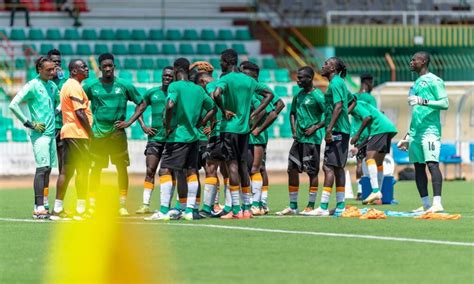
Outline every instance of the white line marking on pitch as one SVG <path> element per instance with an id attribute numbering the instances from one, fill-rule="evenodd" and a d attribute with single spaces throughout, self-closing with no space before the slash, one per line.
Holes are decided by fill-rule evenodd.
<path id="1" fill-rule="evenodd" d="M 296 231 L 277 229 L 255 228 L 251 227 L 231 226 L 223 225 L 201 224 L 170 223 L 159 222 L 119 222 L 123 224 L 152 225 L 184 226 L 191 227 L 201 227 L 221 229 L 261 232 L 274 233 L 289 234 L 304 235 L 321 236 L 332 237 L 351 238 L 368 239 L 390 241 L 405 242 L 422 243 L 442 245 L 461 246 L 474 247 L 474 243 L 470 242 L 465 242 L 445 241 L 437 240 L 421 239 L 398 237 L 391 237 L 371 235 L 365 235 L 341 233 L 320 232 L 304 231 Z M 51 223 L 53 222 L 42 220 L 24 219 L 4 218 L 0 218 L 0 221 L 19 222 L 46 223 Z"/>

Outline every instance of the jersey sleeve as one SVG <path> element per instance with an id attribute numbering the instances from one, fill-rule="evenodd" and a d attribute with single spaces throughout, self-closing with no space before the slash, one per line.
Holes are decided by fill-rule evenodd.
<path id="1" fill-rule="evenodd" d="M 93 96 L 92 87 L 93 84 L 91 83 L 84 83 L 82 87 L 84 91 L 84 92 L 88 98 L 90 100 L 91 100 Z"/>
<path id="2" fill-rule="evenodd" d="M 177 98 L 178 92 L 175 86 L 175 84 L 171 83 L 168 88 L 168 97 L 167 95 L 168 100 L 170 100 L 174 102 L 176 102 Z"/>
<path id="3" fill-rule="evenodd" d="M 217 84 L 213 82 L 215 81 L 208 83 L 206 86 L 206 90 L 208 94 L 210 94 L 215 91 L 217 85 L 215 85 Z"/>
<path id="4" fill-rule="evenodd" d="M 438 100 L 442 99 L 447 98 L 447 94 L 444 82 L 440 79 L 438 79 L 433 82 L 433 87 L 432 85 L 434 95 L 436 98 Z"/>
<path id="5" fill-rule="evenodd" d="M 30 82 L 29 82 L 18 92 L 11 102 L 9 106 L 9 108 L 14 114 L 17 118 L 23 125 L 28 120 L 26 116 L 23 112 L 20 107 L 20 104 L 24 103 L 32 99 L 33 97 L 33 90 L 34 86 L 35 85 Z"/>
<path id="6" fill-rule="evenodd" d="M 226 79 L 229 76 L 225 76 L 221 78 L 220 78 L 215 87 L 217 88 L 221 88 L 223 92 L 224 93 L 225 93 L 228 87 L 228 83 Z"/>
<path id="7" fill-rule="evenodd" d="M 205 91 L 203 89 L 202 94 L 204 98 L 203 103 L 203 108 L 208 111 L 210 111 L 215 105 L 213 100 L 206 94 L 205 95 Z"/>
<path id="8" fill-rule="evenodd" d="M 292 114 L 296 114 L 296 105 L 297 95 L 293 97 L 291 107 L 290 113 Z"/>
<path id="9" fill-rule="evenodd" d="M 331 86 L 331 88 L 333 99 L 333 103 L 334 105 L 340 102 L 343 102 L 344 100 L 344 92 L 343 94 L 344 88 L 343 89 L 340 82 L 335 82 L 335 84 Z"/>
<path id="10" fill-rule="evenodd" d="M 124 85 L 127 91 L 127 99 L 133 102 L 137 105 L 141 103 L 142 103 L 143 99 L 142 97 L 134 85 L 130 83 L 125 83 Z"/>
<path id="11" fill-rule="evenodd" d="M 259 94 L 263 93 L 262 92 L 266 90 L 271 93 L 275 95 L 275 94 L 266 84 L 262 83 L 256 81 L 252 78 L 256 83 L 255 92 Z"/>

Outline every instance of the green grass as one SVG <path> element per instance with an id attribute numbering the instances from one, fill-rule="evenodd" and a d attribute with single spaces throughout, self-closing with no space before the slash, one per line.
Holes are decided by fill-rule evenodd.
<path id="1" fill-rule="evenodd" d="M 227 229 L 220 227 L 184 226 L 173 226 L 157 223 L 143 225 L 141 219 L 129 217 L 126 221 L 128 230 L 142 230 L 144 246 L 153 248 L 165 235 L 172 275 L 175 282 L 188 283 L 258 282 L 265 283 L 345 282 L 420 283 L 472 283 L 474 267 L 473 259 L 474 247 L 367 239 Z M 473 188 L 471 182 L 450 182 L 444 184 L 443 206 L 451 213 L 461 213 L 463 218 L 457 221 L 431 221 L 392 217 L 385 220 L 365 220 L 338 218 L 314 218 L 306 217 L 284 218 L 268 217 L 227 221 L 212 219 L 191 222 L 175 221 L 171 224 L 206 224 L 297 231 L 368 235 L 474 243 L 474 229 Z M 53 245 L 51 239 L 58 224 L 52 222 L 38 223 L 13 222 L 0 220 L 0 283 L 39 283 L 43 278 L 44 260 Z M 33 196 L 32 190 L 20 189 L 0 189 L 0 218 L 30 219 Z M 377 208 L 406 211 L 421 206 L 414 182 L 397 183 L 395 196 L 400 205 L 381 206 Z M 286 186 L 275 185 L 270 188 L 270 206 L 273 212 L 285 208 L 288 200 Z M 141 190 L 138 186 L 130 190 L 129 209 L 132 213 L 140 204 Z M 300 207 L 305 205 L 308 190 L 304 187 L 300 192 Z M 156 190 L 153 200 L 153 205 L 158 206 L 158 195 Z M 147 260 L 142 259 L 141 264 L 146 266 Z M 348 204 L 356 204 L 354 200 Z"/>

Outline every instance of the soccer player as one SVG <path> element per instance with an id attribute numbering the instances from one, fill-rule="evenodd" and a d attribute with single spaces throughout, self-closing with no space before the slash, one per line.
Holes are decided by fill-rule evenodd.
<path id="1" fill-rule="evenodd" d="M 381 112 L 373 106 L 363 101 L 358 101 L 353 110 L 349 110 L 352 116 L 357 118 L 358 121 L 361 121 L 359 128 L 353 136 L 350 142 L 352 144 L 357 144 L 361 136 L 366 129 L 368 130 L 368 136 L 366 146 L 366 163 L 372 188 L 372 192 L 363 202 L 363 204 L 370 204 L 382 198 L 381 190 L 384 176 L 383 169 L 383 162 L 386 154 L 390 152 L 391 143 L 391 139 L 397 134 L 397 130 L 394 124 Z"/>
<path id="2" fill-rule="evenodd" d="M 146 92 L 143 98 L 146 105 L 151 107 L 151 127 L 147 127 L 141 115 L 139 118 L 139 122 L 143 130 L 148 136 L 148 140 L 144 154 L 146 157 L 146 174 L 144 183 L 143 200 L 143 205 L 135 212 L 138 214 L 150 213 L 150 201 L 152 193 L 154 189 L 155 180 L 155 176 L 163 151 L 166 139 L 166 135 L 163 118 L 165 111 L 168 87 L 173 80 L 174 74 L 173 67 L 168 66 L 163 69 L 162 76 L 162 85 L 159 87 L 152 88 Z"/>
<path id="3" fill-rule="evenodd" d="M 222 71 L 226 74 L 220 78 L 216 88 L 212 95 L 223 114 L 224 119 L 221 124 L 221 137 L 223 145 L 223 151 L 230 177 L 230 188 L 232 200 L 232 211 L 220 218 L 224 219 L 239 218 L 251 218 L 252 214 L 250 210 L 251 204 L 250 179 L 247 168 L 248 136 L 250 130 L 249 121 L 254 120 L 256 115 L 266 108 L 272 100 L 274 95 L 266 86 L 258 82 L 254 79 L 240 72 L 237 65 L 238 59 L 237 53 L 232 48 L 222 51 L 220 63 Z M 257 93 L 264 97 L 260 106 L 251 114 L 250 111 L 252 96 Z M 240 209 L 240 187 L 242 187 L 243 205 L 243 213 Z M 224 97 L 224 104 L 222 101 L 222 94 Z"/>
<path id="4" fill-rule="evenodd" d="M 366 155 L 366 149 L 368 134 L 368 128 L 365 128 L 363 132 L 360 134 L 360 138 L 351 151 L 353 156 L 355 154 L 357 163 L 356 168 L 356 179 L 358 187 L 356 200 L 361 200 L 362 188 L 359 182 L 363 174 L 362 171 L 362 162 Z M 375 99 L 371 94 L 373 87 L 373 76 L 370 74 L 364 74 L 360 76 L 361 85 L 360 89 L 358 93 L 354 94 L 358 102 L 362 101 L 368 103 L 377 109 L 377 103 Z M 356 117 L 352 115 L 351 126 L 351 137 L 354 136 L 360 127 L 362 122 Z"/>
<path id="5" fill-rule="evenodd" d="M 29 133 L 33 148 L 33 152 L 35 157 L 36 171 L 34 179 L 34 204 L 33 218 L 38 219 L 45 219 L 49 218 L 49 213 L 44 204 L 44 197 L 45 189 L 49 187 L 49 178 L 52 167 L 56 166 L 56 149 L 54 137 L 54 107 L 52 99 L 57 95 L 58 90 L 55 84 L 50 80 L 54 77 L 55 64 L 49 59 L 45 57 L 39 57 L 36 61 L 36 71 L 39 75 L 35 78 L 27 83 L 16 95 L 10 103 L 9 108 L 17 118 L 23 125 L 31 130 Z M 21 108 L 20 104 L 26 104 L 31 117 L 24 114 Z"/>
<path id="6" fill-rule="evenodd" d="M 82 220 L 90 216 L 86 211 L 86 202 L 88 186 L 88 176 L 90 165 L 90 161 L 89 146 L 92 135 L 92 113 L 90 109 L 90 103 L 80 83 L 88 78 L 89 71 L 88 67 L 84 61 L 79 59 L 74 59 L 69 64 L 70 77 L 63 86 L 60 93 L 61 99 L 60 103 L 61 107 L 63 125 L 61 129 L 61 139 L 64 143 L 63 156 L 63 165 L 57 181 L 57 187 L 56 198 L 53 212 L 51 216 L 51 220 L 71 219 L 71 215 L 64 210 L 63 206 L 63 202 L 70 180 L 76 171 L 76 179 L 75 181 L 77 193 L 76 214 L 73 218 L 77 220 Z"/>
<path id="7" fill-rule="evenodd" d="M 319 170 L 321 145 L 324 134 L 325 121 L 323 116 L 325 107 L 324 100 L 324 94 L 317 88 L 313 86 L 314 71 L 311 67 L 306 66 L 298 69 L 297 76 L 297 84 L 301 89 L 296 96 L 293 97 L 292 106 L 290 113 L 290 120 L 294 141 L 289 153 L 288 162 L 289 197 L 290 201 L 289 207 L 277 213 L 277 215 L 294 215 L 298 214 L 298 209 L 299 173 L 306 172 L 309 177 L 309 199 L 305 210 L 300 213 L 304 215 L 314 210 L 318 189 L 318 176 Z"/>
<path id="8" fill-rule="evenodd" d="M 275 94 L 271 102 L 262 112 L 263 113 L 257 115 L 260 122 L 254 124 L 251 134 L 249 136 L 249 152 L 248 166 L 250 175 L 253 198 L 251 210 L 253 215 L 264 215 L 268 213 L 268 208 L 265 196 L 262 199 L 263 191 L 263 186 L 266 186 L 265 194 L 268 194 L 268 175 L 265 168 L 266 150 L 268 139 L 268 128 L 276 119 L 285 106 L 285 105 L 278 95 Z M 240 64 L 241 71 L 245 74 L 253 78 L 258 82 L 258 78 L 260 69 L 258 65 L 248 61 L 245 61 Z M 259 94 L 255 93 L 252 102 L 252 109 L 255 110 L 260 105 L 262 98 Z M 265 203 L 261 200 L 265 200 Z"/>
<path id="9" fill-rule="evenodd" d="M 448 109 L 449 103 L 443 80 L 433 74 L 429 71 L 430 55 L 425 52 L 417 52 L 412 57 L 410 63 L 410 70 L 418 74 L 419 77 L 411 88 L 408 98 L 409 105 L 412 106 L 412 117 L 409 131 L 405 138 L 398 142 L 398 147 L 403 150 L 408 150 L 410 162 L 414 163 L 415 167 L 416 183 L 423 205 L 423 206 L 413 211 L 441 212 L 444 211 L 441 201 L 442 183 L 443 179 L 439 166 L 439 159 L 441 143 L 441 134 L 440 111 Z M 427 187 L 428 181 L 426 171 L 426 165 L 431 175 L 433 191 L 433 202 L 431 207 Z"/>
<path id="10" fill-rule="evenodd" d="M 62 117 L 60 105 L 60 98 L 59 93 L 63 85 L 66 81 L 66 78 L 64 77 L 64 73 L 61 68 L 61 64 L 62 60 L 60 51 L 56 49 L 48 50 L 47 57 L 55 63 L 55 69 L 54 76 L 52 80 L 58 88 L 57 96 L 53 98 L 53 102 L 55 110 L 55 132 L 56 146 L 58 162 L 58 166 L 59 172 L 61 172 L 63 161 L 62 163 L 62 159 L 63 143 L 60 138 L 60 134 L 62 125 Z M 45 206 L 47 209 L 48 201 L 49 188 L 46 188 L 44 195 L 45 195 Z"/>
<path id="11" fill-rule="evenodd" d="M 334 181 L 336 185 L 336 205 L 335 214 L 339 215 L 345 210 L 345 174 L 344 170 L 348 155 L 348 150 L 350 134 L 350 125 L 348 113 L 349 102 L 356 103 L 352 95 L 348 90 L 345 84 L 344 79 L 346 75 L 346 67 L 342 60 L 336 57 L 331 57 L 325 61 L 321 71 L 321 75 L 330 81 L 325 94 L 325 140 L 326 142 L 323 167 L 324 177 L 323 191 L 321 195 L 321 205 L 316 209 L 307 213 L 307 215 L 316 216 L 329 216 L 328 204 Z"/>
<path id="12" fill-rule="evenodd" d="M 198 166 L 198 128 L 206 124 L 209 119 L 215 114 L 215 108 L 214 103 L 201 87 L 188 80 L 189 68 L 189 61 L 184 58 L 178 58 L 174 63 L 175 81 L 168 86 L 168 98 L 166 109 L 165 122 L 167 137 L 159 172 L 161 188 L 161 203 L 160 210 L 144 220 L 170 220 L 169 211 L 173 191 L 172 174 L 173 170 L 186 170 L 188 191 L 187 196 L 187 203 L 185 212 L 183 216 L 184 220 L 193 220 L 193 213 L 196 201 L 198 186 L 197 170 Z M 203 108 L 207 111 L 206 116 L 201 120 L 201 114 Z"/>
<path id="13" fill-rule="evenodd" d="M 91 101 L 91 107 L 93 115 L 93 128 L 94 136 L 91 142 L 91 149 L 92 167 L 90 177 L 90 204 L 93 208 L 95 204 L 94 194 L 100 186 L 100 180 L 102 169 L 108 167 L 109 163 L 109 159 L 115 165 L 117 170 L 118 184 L 120 196 L 120 206 L 119 213 L 122 217 L 130 215 L 125 207 L 129 185 L 127 168 L 130 163 L 129 159 L 127 137 L 124 129 L 128 127 L 144 112 L 146 104 L 137 90 L 133 85 L 119 78 L 115 77 L 114 73 L 115 69 L 113 54 L 106 53 L 100 55 L 98 60 L 103 77 L 91 81 L 84 86 L 84 90 Z M 126 117 L 127 102 L 130 101 L 136 104 L 135 112 L 128 121 L 124 121 Z"/>

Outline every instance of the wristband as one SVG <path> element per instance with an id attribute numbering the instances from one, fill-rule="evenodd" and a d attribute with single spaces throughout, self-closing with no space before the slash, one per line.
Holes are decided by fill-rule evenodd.
<path id="1" fill-rule="evenodd" d="M 34 128 L 33 124 L 29 121 L 26 121 L 23 125 L 28 128 L 33 129 L 34 129 Z"/>

